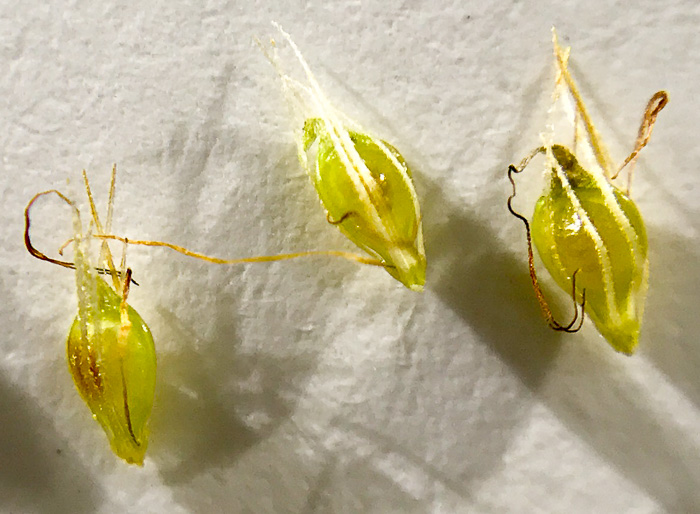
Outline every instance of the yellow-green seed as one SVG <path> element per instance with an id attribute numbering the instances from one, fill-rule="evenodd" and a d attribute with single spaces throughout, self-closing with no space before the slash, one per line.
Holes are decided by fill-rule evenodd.
<path id="1" fill-rule="evenodd" d="M 553 167 L 548 188 L 537 202 L 531 225 L 533 242 L 546 268 L 563 290 L 571 291 L 573 274 L 578 270 L 576 285 L 579 302 L 582 290 L 586 290 L 586 310 L 600 332 L 617 351 L 630 354 L 637 348 L 647 286 L 648 267 L 646 231 L 640 214 L 633 201 L 624 193 L 606 180 L 601 180 L 581 167 L 573 154 L 562 145 L 553 145 L 551 149 L 557 165 Z"/>
<path id="2" fill-rule="evenodd" d="M 296 139 L 299 160 L 311 178 L 326 211 L 328 221 L 337 227 L 354 243 L 373 257 L 367 263 L 384 266 L 388 273 L 412 290 L 422 291 L 425 282 L 426 260 L 423 242 L 420 207 L 409 169 L 399 152 L 391 145 L 371 135 L 333 106 L 326 96 L 298 48 L 289 35 L 278 24 L 274 23 L 298 60 L 304 79 L 295 78 L 295 74 L 284 71 L 278 58 L 278 48 L 275 43 L 268 51 L 261 45 L 263 51 L 279 73 L 284 91 L 297 126 L 303 124 L 303 131 L 298 131 Z M 362 262 L 364 258 L 356 256 L 352 259 Z"/>
<path id="3" fill-rule="evenodd" d="M 78 391 L 107 435 L 114 453 L 129 463 L 142 465 L 148 442 L 150 416 L 154 398 L 156 371 L 156 359 L 154 345 L 150 330 L 137 312 L 131 306 L 126 306 L 128 322 L 124 323 L 121 308 L 121 298 L 102 278 L 95 278 L 96 290 L 96 304 L 90 313 L 83 314 L 90 318 L 83 324 L 79 314 L 73 323 L 67 341 L 67 354 L 70 371 Z"/>
<path id="4" fill-rule="evenodd" d="M 412 290 L 422 290 L 425 282 L 426 259 L 423 244 L 420 210 L 410 171 L 400 153 L 391 145 L 368 135 L 328 126 L 320 118 L 307 119 L 304 128 L 303 145 L 306 152 L 317 142 L 315 168 L 310 170 L 312 180 L 331 223 L 336 224 L 345 235 L 359 247 L 382 261 L 390 274 Z"/>

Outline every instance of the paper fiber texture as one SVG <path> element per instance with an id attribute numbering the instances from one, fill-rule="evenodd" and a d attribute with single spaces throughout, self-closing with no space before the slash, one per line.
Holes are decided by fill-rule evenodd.
<path id="1" fill-rule="evenodd" d="M 698 102 L 700 60 L 699 7 L 692 1 L 578 4 L 562 7 L 560 2 L 265 2 L 29 2 L 6 0 L 0 8 L 1 215 L 0 219 L 0 508 L 3 512 L 98 513 L 127 512 L 445 512 L 692 512 L 700 509 L 700 361 L 698 304 L 700 283 Z M 112 454 L 105 436 L 74 389 L 66 364 L 65 340 L 76 309 L 73 273 L 32 258 L 22 247 L 23 208 L 34 193 L 55 187 L 83 202 L 80 171 L 88 169 L 99 207 L 104 210 L 111 166 L 118 165 L 114 231 L 127 237 L 162 239 L 221 257 L 318 249 L 355 250 L 327 221 L 312 186 L 297 161 L 293 130 L 277 76 L 252 39 L 274 36 L 273 19 L 292 35 L 334 105 L 399 149 L 413 170 L 422 208 L 428 270 L 424 294 L 409 291 L 382 270 L 328 257 L 226 268 L 192 261 L 165 250 L 130 248 L 127 256 L 137 282 L 128 299 L 152 329 L 159 361 L 149 449 L 143 469 L 125 464 Z M 671 98 L 639 160 L 632 193 L 649 230 L 650 286 L 639 351 L 632 359 L 613 352 L 588 321 L 578 335 L 559 335 L 546 327 L 529 284 L 523 228 L 506 210 L 506 168 L 540 143 L 554 78 L 550 26 L 572 50 L 570 65 L 613 156 L 621 161 L 632 147 L 645 104 L 655 91 L 666 88 Z M 63 204 L 46 200 L 37 205 L 32 232 L 38 247 L 52 255 L 70 232 L 70 212 Z M 519 178 L 521 207 L 533 205 L 541 186 L 537 162 Z M 562 313 L 571 305 L 544 281 Z"/>

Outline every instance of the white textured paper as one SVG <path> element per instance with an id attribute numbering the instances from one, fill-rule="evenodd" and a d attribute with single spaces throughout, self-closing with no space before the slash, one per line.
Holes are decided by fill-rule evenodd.
<path id="1" fill-rule="evenodd" d="M 0 511 L 17 513 L 212 512 L 442 512 L 694 512 L 700 510 L 700 263 L 699 162 L 700 7 L 696 1 L 586 2 L 525 1 L 519 2 L 172 2 L 4 1 L 0 7 L 0 129 L 2 210 L 0 214 Z M 162 239 L 223 257 L 315 249 L 354 249 L 326 220 L 313 188 L 297 162 L 291 126 L 276 74 L 252 40 L 275 35 L 269 20 L 276 20 L 293 36 L 334 104 L 401 150 L 412 167 L 423 210 L 428 269 L 425 293 L 411 293 L 381 269 L 328 258 L 225 268 L 192 261 L 166 250 L 130 248 L 128 260 L 140 284 L 129 298 L 155 334 L 159 368 L 150 446 L 143 469 L 125 464 L 111 453 L 105 436 L 75 391 L 65 361 L 65 338 L 76 309 L 73 273 L 32 258 L 22 246 L 23 208 L 34 193 L 55 187 L 82 201 L 80 171 L 87 168 L 100 207 L 104 209 L 111 163 L 119 164 L 114 231 L 129 237 Z M 554 24 L 571 51 L 571 68 L 614 156 L 621 161 L 632 146 L 646 101 L 659 88 L 671 97 L 639 162 L 632 192 L 647 222 L 651 257 L 650 289 L 639 353 L 631 358 L 616 354 L 587 322 L 580 334 L 564 336 L 547 329 L 528 282 L 523 227 L 506 212 L 506 169 L 540 142 L 554 76 L 549 29 Z M 40 249 L 51 255 L 70 232 L 69 210 L 48 198 L 37 205 L 33 234 Z M 524 210 L 536 199 L 539 170 L 535 167 L 519 177 Z M 548 288 L 565 310 L 567 298 Z"/>

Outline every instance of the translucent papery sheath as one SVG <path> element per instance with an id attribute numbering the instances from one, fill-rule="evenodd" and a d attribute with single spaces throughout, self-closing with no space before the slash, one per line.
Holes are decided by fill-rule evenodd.
<path id="1" fill-rule="evenodd" d="M 282 72 L 275 57 L 270 57 L 280 73 L 285 91 L 294 111 L 303 119 L 303 131 L 297 139 L 299 159 L 309 174 L 327 213 L 328 221 L 336 226 L 356 245 L 381 261 L 391 275 L 412 290 L 422 291 L 425 280 L 426 259 L 423 241 L 420 208 L 410 171 L 400 153 L 391 145 L 367 133 L 332 106 L 323 93 L 298 49 L 289 36 L 281 31 L 304 69 L 307 84 L 303 84 Z"/>
<path id="2" fill-rule="evenodd" d="M 142 465 L 148 444 L 149 421 L 154 399 L 156 372 L 156 359 L 154 345 L 150 330 L 137 312 L 102 278 L 97 276 L 88 258 L 88 242 L 82 239 L 78 228 L 75 239 L 75 263 L 78 294 L 78 313 L 70 330 L 67 341 L 67 356 L 70 371 L 78 391 L 92 412 L 93 417 L 103 428 L 115 454 L 129 463 Z M 120 283 L 117 274 L 112 274 L 115 285 Z"/>
<path id="3" fill-rule="evenodd" d="M 586 310 L 600 332 L 616 350 L 628 354 L 633 353 L 638 343 L 648 279 L 647 237 L 643 221 L 635 204 L 625 193 L 613 185 L 600 173 L 585 171 L 568 149 L 560 145 L 554 145 L 547 150 L 551 173 L 548 186 L 536 205 L 531 225 L 533 242 L 547 270 L 564 291 L 570 292 L 572 277 L 577 272 L 576 285 L 579 302 L 582 289 L 586 291 Z"/>

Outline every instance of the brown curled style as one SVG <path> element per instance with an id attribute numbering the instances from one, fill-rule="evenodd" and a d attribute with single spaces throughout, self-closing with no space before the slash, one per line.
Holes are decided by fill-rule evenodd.
<path id="1" fill-rule="evenodd" d="M 32 243 L 30 235 L 31 219 L 30 212 L 34 204 L 40 197 L 52 194 L 56 195 L 65 202 L 77 213 L 79 212 L 74 202 L 67 198 L 64 194 L 57 190 L 48 190 L 36 194 L 26 206 L 24 215 L 25 217 L 24 243 L 27 250 L 32 256 L 40 260 L 48 262 L 69 269 L 75 270 L 75 263 L 56 259 L 49 257 L 35 247 Z M 99 274 L 104 275 L 111 274 L 110 270 L 96 266 L 95 270 Z M 128 275 L 130 282 L 137 286 L 140 285 L 131 276 L 130 272 Z M 121 278 L 121 271 L 116 271 L 117 276 Z M 61 247 L 65 248 L 66 244 Z M 73 241 L 70 238 L 69 242 Z"/>
<path id="2" fill-rule="evenodd" d="M 656 119 L 661 110 L 667 105 L 669 98 L 666 91 L 661 90 L 655 93 L 648 102 L 642 121 L 639 128 L 633 151 L 628 156 L 615 174 L 610 179 L 616 179 L 624 168 L 629 165 L 628 174 L 628 185 L 627 189 L 628 195 L 631 184 L 632 174 L 636 160 L 640 151 L 647 145 L 651 137 Z"/>
<path id="3" fill-rule="evenodd" d="M 25 246 L 30 254 L 36 258 L 45 261 L 70 269 L 75 269 L 75 264 L 71 262 L 54 259 L 47 256 L 35 248 L 31 242 L 30 233 L 30 224 L 31 226 L 30 211 L 34 204 L 40 197 L 51 194 L 56 194 L 70 206 L 77 211 L 75 204 L 59 191 L 55 190 L 49 190 L 37 194 L 31 199 L 25 209 L 25 223 L 24 240 Z"/>
<path id="4" fill-rule="evenodd" d="M 586 300 L 585 289 L 582 290 L 582 301 L 580 305 L 580 319 L 579 316 L 579 305 L 576 299 L 576 276 L 580 270 L 576 270 L 572 277 L 572 296 L 574 304 L 574 316 L 570 323 L 565 325 L 557 321 L 554 316 L 545 297 L 538 280 L 535 268 L 530 225 L 527 219 L 513 209 L 512 202 L 516 195 L 516 185 L 513 177 L 513 173 L 521 173 L 524 169 L 524 165 L 519 169 L 510 164 L 508 171 L 508 178 L 512 186 L 512 192 L 507 201 L 507 208 L 512 215 L 524 223 L 526 234 L 528 249 L 528 265 L 531 282 L 542 313 L 549 326 L 554 330 L 569 333 L 574 333 L 579 331 L 583 324 L 585 317 L 585 306 Z M 540 152 L 538 148 L 531 156 L 523 161 L 526 165 L 533 156 Z"/>

